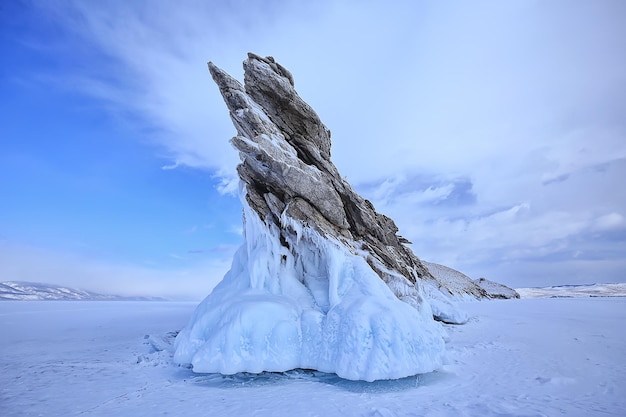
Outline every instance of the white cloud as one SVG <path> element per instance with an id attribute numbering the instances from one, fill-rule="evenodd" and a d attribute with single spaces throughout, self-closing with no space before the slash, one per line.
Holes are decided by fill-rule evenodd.
<path id="1" fill-rule="evenodd" d="M 598 217 L 594 222 L 594 229 L 601 231 L 607 231 L 623 229 L 626 225 L 626 222 L 623 215 L 614 212 Z"/>
<path id="2" fill-rule="evenodd" d="M 164 170 L 170 170 L 178 168 L 181 165 L 179 161 L 174 161 L 174 163 L 167 165 L 162 166 L 161 169 Z"/>
<path id="3" fill-rule="evenodd" d="M 293 72 L 298 93 L 314 107 L 333 133 L 333 159 L 342 174 L 387 214 L 396 219 L 403 235 L 413 241 L 418 256 L 474 269 L 506 259 L 513 263 L 560 252 L 588 230 L 606 231 L 621 227 L 626 200 L 621 182 L 626 172 L 626 127 L 622 119 L 626 108 L 626 56 L 622 53 L 626 30 L 621 18 L 626 12 L 626 3 L 620 1 L 578 2 L 412 2 L 291 2 L 187 2 L 184 6 L 170 2 L 67 2 L 65 7 L 48 9 L 61 23 L 107 55 L 111 62 L 102 68 L 77 74 L 80 88 L 101 98 L 122 113 L 132 113 L 159 130 L 152 138 L 167 150 L 174 166 L 185 165 L 212 170 L 221 193 L 236 191 L 235 169 L 238 157 L 227 141 L 234 132 L 225 107 L 204 66 L 209 59 L 241 79 L 240 63 L 248 50 L 273 56 Z M 452 206 L 457 178 L 463 178 L 471 186 L 472 200 Z M 414 177 L 439 179 L 410 189 L 409 179 Z"/>
<path id="4" fill-rule="evenodd" d="M 230 6 L 193 2 L 184 7 L 165 2 L 116 2 L 112 4 L 73 2 L 68 10 L 55 10 L 64 22 L 110 56 L 111 63 L 82 85 L 90 92 L 131 110 L 163 130 L 158 139 L 179 164 L 209 168 L 232 178 L 237 157 L 226 140 L 234 133 L 222 102 L 206 71 L 205 62 L 210 59 L 240 78 L 240 63 L 248 49 L 273 54 L 295 73 L 297 89 L 316 108 L 334 133 L 333 155 L 342 172 L 353 182 L 374 180 L 408 170 L 443 172 L 452 176 L 504 169 L 506 174 L 519 176 L 529 155 L 543 154 L 546 160 L 541 175 L 546 180 L 580 167 L 624 155 L 623 126 L 598 125 L 592 120 L 567 120 L 589 108 L 588 99 L 594 97 L 593 108 L 607 100 L 612 88 L 624 87 L 624 78 L 616 68 L 625 68 L 614 33 L 620 23 L 610 10 L 559 3 L 568 9 L 567 20 L 556 5 L 543 6 L 517 2 L 497 3 L 489 2 L 463 3 L 441 6 L 399 2 L 392 6 L 375 3 L 324 3 L 306 7 L 295 1 L 279 8 L 272 2 L 247 3 L 235 2 Z M 112 71 L 124 84 L 109 83 Z M 582 34 L 576 23 L 589 30 Z"/>

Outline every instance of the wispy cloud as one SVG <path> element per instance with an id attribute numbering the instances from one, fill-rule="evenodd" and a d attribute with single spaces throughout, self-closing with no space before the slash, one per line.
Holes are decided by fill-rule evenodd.
<path id="1" fill-rule="evenodd" d="M 154 129 L 149 137 L 163 147 L 172 163 L 163 169 L 184 165 L 209 170 L 215 177 L 215 185 L 222 193 L 235 192 L 237 155 L 227 142 L 234 132 L 219 96 L 206 71 L 205 62 L 210 59 L 236 76 L 241 74 L 240 63 L 248 50 L 273 55 L 294 73 L 297 91 L 315 108 L 333 133 L 333 159 L 344 176 L 401 226 L 401 233 L 412 241 L 417 255 L 474 271 L 488 270 L 499 275 L 492 278 L 522 284 L 525 267 L 492 267 L 497 264 L 549 260 L 549 254 L 580 247 L 585 233 L 606 231 L 623 223 L 626 202 L 621 183 L 626 173 L 626 76 L 626 56 L 622 53 L 626 30 L 621 17 L 626 14 L 626 3 L 620 1 L 578 2 L 495 2 L 491 1 L 434 3 L 403 1 L 391 4 L 374 2 L 293 2 L 186 2 L 184 6 L 170 2 L 68 2 L 43 9 L 66 29 L 99 52 L 102 67 L 74 68 L 76 87 L 103 100 L 122 113 L 134 114 Z"/>
<path id="2" fill-rule="evenodd" d="M 181 165 L 179 161 L 174 161 L 174 163 L 167 165 L 162 166 L 161 169 L 166 170 L 170 170 L 178 168 Z"/>

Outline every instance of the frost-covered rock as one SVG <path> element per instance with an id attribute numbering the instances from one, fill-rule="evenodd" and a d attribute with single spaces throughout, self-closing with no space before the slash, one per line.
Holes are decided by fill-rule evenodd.
<path id="1" fill-rule="evenodd" d="M 447 299 L 455 300 L 456 299 L 502 299 L 519 298 L 519 294 L 514 290 L 502 284 L 488 280 L 484 278 L 473 280 L 466 275 L 452 268 L 439 264 L 423 261 L 423 263 L 427 268 L 433 277 L 435 282 L 426 282 L 425 287 L 434 287 Z M 436 318 L 440 318 L 443 322 L 448 320 L 437 317 L 437 309 L 435 306 L 436 301 L 431 303 Z M 437 299 L 441 299 L 438 293 L 434 292 L 433 298 Z"/>
<path id="2" fill-rule="evenodd" d="M 480 278 L 474 281 L 474 283 L 484 290 L 488 295 L 489 298 L 502 299 L 510 299 L 514 298 L 519 299 L 520 295 L 513 289 L 509 287 L 499 283 L 488 280 L 485 278 Z"/>
<path id="3" fill-rule="evenodd" d="M 341 176 L 330 160 L 330 132 L 311 108 L 296 94 L 292 75 L 271 57 L 263 58 L 250 53 L 244 64 L 244 86 L 210 62 L 209 69 L 226 103 L 238 134 L 231 140 L 242 160 L 238 168 L 243 209 L 245 242 L 235 255 L 231 269 L 210 295 L 199 305 L 186 328 L 176 338 L 175 360 L 182 364 L 191 364 L 195 372 L 218 372 L 226 374 L 241 372 L 281 371 L 297 368 L 309 368 L 336 373 L 343 378 L 365 380 L 392 379 L 431 371 L 441 366 L 444 350 L 441 326 L 433 320 L 433 311 L 425 295 L 434 300 L 441 298 L 437 288 L 423 289 L 420 283 L 434 280 L 426 267 L 405 245 L 394 222 L 376 211 L 371 203 L 357 194 Z M 451 302 L 435 302 L 438 316 L 454 323 L 466 320 Z"/>
<path id="4" fill-rule="evenodd" d="M 468 299 L 478 299 L 489 298 L 487 292 L 466 275 L 454 269 L 440 264 L 423 261 L 423 263 L 427 268 L 436 282 L 436 287 L 445 295 L 455 298 Z"/>

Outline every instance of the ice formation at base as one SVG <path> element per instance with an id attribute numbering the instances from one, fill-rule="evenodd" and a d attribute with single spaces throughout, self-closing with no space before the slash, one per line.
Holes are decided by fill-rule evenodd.
<path id="1" fill-rule="evenodd" d="M 444 346 L 441 326 L 433 320 L 428 303 L 422 303 L 419 310 L 397 298 L 363 258 L 347 251 L 339 244 L 323 237 L 311 229 L 291 225 L 291 250 L 280 244 L 276 228 L 263 223 L 242 198 L 245 221 L 245 242 L 235 255 L 231 269 L 213 291 L 197 308 L 187 327 L 178 335 L 175 345 L 175 362 L 183 364 L 191 364 L 195 372 L 231 374 L 241 372 L 282 371 L 298 368 L 313 369 L 334 373 L 346 379 L 372 381 L 382 379 L 393 379 L 431 371 L 442 365 Z"/>

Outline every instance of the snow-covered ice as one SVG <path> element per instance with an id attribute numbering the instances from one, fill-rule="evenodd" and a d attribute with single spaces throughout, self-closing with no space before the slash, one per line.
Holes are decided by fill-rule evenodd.
<path id="1" fill-rule="evenodd" d="M 383 379 L 395 379 L 436 370 L 442 365 L 445 350 L 442 325 L 433 320 L 433 313 L 427 300 L 416 307 L 399 300 L 362 257 L 349 251 L 346 247 L 292 219 L 282 218 L 293 234 L 281 234 L 275 225 L 263 223 L 241 197 L 244 208 L 245 242 L 235 255 L 231 269 L 209 296 L 199 305 L 189 322 L 176 339 L 174 360 L 180 364 L 191 364 L 195 372 L 233 374 L 240 372 L 284 371 L 301 368 L 334 373 L 346 379 L 371 381 Z"/>
<path id="2" fill-rule="evenodd" d="M 31 416 L 149 416 L 164 415 L 205 416 L 249 415 L 262 416 L 548 416 L 623 416 L 626 409 L 626 341 L 626 298 L 554 298 L 472 302 L 463 304 L 471 319 L 463 326 L 446 326 L 447 362 L 437 371 L 409 378 L 371 383 L 345 380 L 333 374 L 300 370 L 278 373 L 221 375 L 217 374 L 195 374 L 188 369 L 173 364 L 171 345 L 174 334 L 185 325 L 197 303 L 151 302 L 0 302 L 0 414 L 4 417 Z"/>

